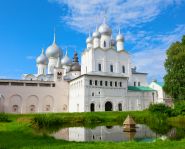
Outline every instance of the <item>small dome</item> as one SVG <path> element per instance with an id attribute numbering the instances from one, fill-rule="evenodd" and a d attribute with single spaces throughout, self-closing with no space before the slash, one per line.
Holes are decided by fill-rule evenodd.
<path id="1" fill-rule="evenodd" d="M 38 64 L 42 64 L 47 65 L 48 63 L 48 59 L 45 55 L 44 53 L 44 49 L 42 49 L 42 54 L 41 52 L 40 56 L 37 57 L 36 62 Z"/>
<path id="2" fill-rule="evenodd" d="M 81 67 L 79 63 L 74 63 L 71 67 L 71 71 L 81 71 Z"/>
<path id="3" fill-rule="evenodd" d="M 116 37 L 116 41 L 123 41 L 124 39 L 123 35 L 122 34 L 118 34 Z"/>
<path id="4" fill-rule="evenodd" d="M 92 37 L 89 36 L 86 40 L 86 43 L 91 43 L 92 41 Z"/>
<path id="5" fill-rule="evenodd" d="M 63 54 L 60 48 L 56 43 L 55 38 L 55 33 L 54 35 L 54 39 L 53 44 L 48 47 L 46 51 L 46 55 L 48 58 L 53 57 L 54 58 L 58 58 L 60 55 L 62 57 Z"/>
<path id="6" fill-rule="evenodd" d="M 95 38 L 100 38 L 100 34 L 97 29 L 93 34 L 92 37 Z"/>
<path id="7" fill-rule="evenodd" d="M 107 24 L 103 23 L 102 26 L 101 24 L 98 30 L 100 34 L 111 35 L 112 34 L 112 30 L 111 29 Z"/>
<path id="8" fill-rule="evenodd" d="M 72 60 L 68 57 L 67 52 L 66 50 L 66 53 L 64 57 L 62 58 L 61 63 L 63 65 L 67 65 L 68 66 L 72 64 Z"/>

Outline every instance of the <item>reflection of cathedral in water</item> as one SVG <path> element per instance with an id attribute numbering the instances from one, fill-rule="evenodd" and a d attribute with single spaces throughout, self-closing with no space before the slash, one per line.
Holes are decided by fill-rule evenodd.
<path id="1" fill-rule="evenodd" d="M 123 127 L 121 126 L 99 126 L 93 129 L 91 129 L 80 127 L 75 127 L 62 129 L 52 135 L 53 137 L 57 139 L 62 139 L 72 141 L 116 141 L 114 142 L 119 141 L 140 140 L 150 140 L 154 139 L 158 137 L 158 135 L 154 132 L 147 126 L 146 125 L 138 124 L 136 130 L 136 132 L 123 132 Z"/>

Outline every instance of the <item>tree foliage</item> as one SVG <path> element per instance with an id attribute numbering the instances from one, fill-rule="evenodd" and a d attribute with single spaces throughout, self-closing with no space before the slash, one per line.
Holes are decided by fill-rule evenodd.
<path id="1" fill-rule="evenodd" d="M 172 44 L 169 48 L 166 53 L 167 55 L 167 57 L 164 65 L 167 73 L 164 78 L 165 83 L 164 88 L 165 92 L 169 95 L 175 100 L 185 100 L 185 35 L 184 35 L 181 42 L 176 42 Z"/>

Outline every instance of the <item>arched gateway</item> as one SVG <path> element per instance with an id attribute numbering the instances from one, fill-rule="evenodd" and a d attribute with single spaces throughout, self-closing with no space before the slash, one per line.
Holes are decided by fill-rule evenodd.
<path id="1" fill-rule="evenodd" d="M 112 103 L 109 101 L 108 100 L 105 104 L 105 111 L 112 111 L 113 109 Z"/>

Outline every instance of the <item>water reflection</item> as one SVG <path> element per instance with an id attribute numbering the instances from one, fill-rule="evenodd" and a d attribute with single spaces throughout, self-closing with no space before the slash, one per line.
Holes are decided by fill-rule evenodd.
<path id="1" fill-rule="evenodd" d="M 126 141 L 134 140 L 141 141 L 152 141 L 161 136 L 157 134 L 151 130 L 148 126 L 141 124 L 137 124 L 136 127 L 136 132 L 124 132 L 123 130 L 123 126 L 99 126 L 93 129 L 86 128 L 82 127 L 73 127 L 69 128 L 61 129 L 59 131 L 52 134 L 50 135 L 54 136 L 54 138 L 58 139 L 62 139 L 72 141 L 115 141 L 113 142 Z"/>

